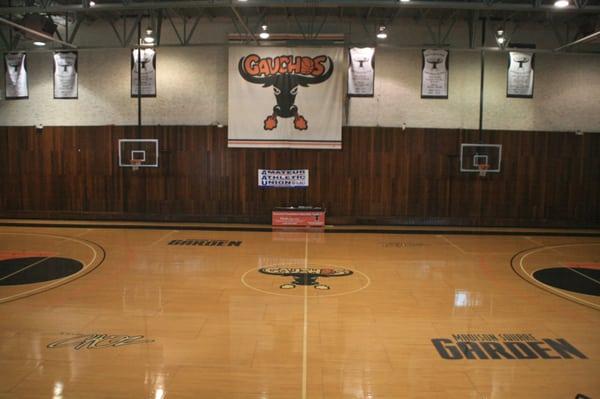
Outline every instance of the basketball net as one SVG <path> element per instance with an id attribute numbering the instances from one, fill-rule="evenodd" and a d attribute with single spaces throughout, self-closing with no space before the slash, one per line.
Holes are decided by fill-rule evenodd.
<path id="1" fill-rule="evenodd" d="M 132 159 L 131 162 L 132 166 L 132 170 L 135 171 L 139 170 L 139 168 L 142 162 L 142 160 L 138 159 Z"/>
<path id="2" fill-rule="evenodd" d="M 478 164 L 479 172 L 480 177 L 485 177 L 490 166 L 489 164 Z"/>

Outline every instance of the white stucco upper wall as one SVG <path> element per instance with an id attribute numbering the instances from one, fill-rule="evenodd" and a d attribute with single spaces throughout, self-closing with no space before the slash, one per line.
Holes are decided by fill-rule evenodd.
<path id="1" fill-rule="evenodd" d="M 448 99 L 421 99 L 421 51 L 417 49 L 400 51 L 382 50 L 376 52 L 375 94 L 374 98 L 353 98 L 349 99 L 348 126 L 377 126 L 398 127 L 404 124 L 408 127 L 450 128 L 477 128 L 479 121 L 479 95 L 480 77 L 479 54 L 472 52 L 451 52 L 449 59 L 450 66 Z"/>
<path id="2" fill-rule="evenodd" d="M 130 51 L 126 49 L 79 51 L 79 98 L 75 100 L 53 100 L 52 65 L 51 53 L 29 53 L 29 100 L 0 100 L 0 120 L 2 125 L 124 125 L 137 124 L 137 99 L 130 96 Z M 167 124 L 188 125 L 205 125 L 220 121 L 226 121 L 227 81 L 225 70 L 227 56 L 224 48 L 196 48 L 192 49 L 162 48 L 157 53 L 157 98 L 143 98 L 143 123 L 149 125 Z"/>
<path id="3" fill-rule="evenodd" d="M 484 112 L 483 129 L 600 132 L 600 55 L 536 54 L 534 99 L 506 98 L 507 53 L 487 52 L 485 59 Z M 449 99 L 420 99 L 420 50 L 380 49 L 376 52 L 375 96 L 371 98 L 351 98 L 346 103 L 346 124 L 353 126 L 393 126 L 476 129 L 479 121 L 480 56 L 478 52 L 450 51 Z M 79 100 L 54 100 L 52 93 L 52 60 L 50 52 L 29 53 L 29 100 L 4 101 L 4 84 L 0 90 L 0 125 L 117 125 L 137 123 L 137 99 L 130 97 L 129 49 L 79 50 Z M 157 53 L 157 98 L 143 98 L 143 123 L 149 125 L 204 125 L 227 122 L 227 47 L 160 47 Z"/>
<path id="4" fill-rule="evenodd" d="M 505 53 L 488 53 L 486 57 L 484 111 L 483 127 L 487 129 L 565 131 L 581 130 L 588 132 L 600 132 L 600 55 L 577 55 L 544 53 L 536 54 L 535 64 L 534 95 L 532 99 L 506 98 L 506 75 L 507 61 Z"/>

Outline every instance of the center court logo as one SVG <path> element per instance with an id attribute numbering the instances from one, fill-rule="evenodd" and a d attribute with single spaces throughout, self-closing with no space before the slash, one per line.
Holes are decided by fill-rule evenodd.
<path id="1" fill-rule="evenodd" d="M 292 289 L 298 286 L 311 286 L 316 289 L 323 290 L 329 290 L 330 286 L 323 284 L 318 281 L 319 278 L 328 278 L 349 276 L 353 274 L 351 270 L 343 268 L 323 267 L 312 267 L 304 268 L 292 266 L 273 266 L 269 267 L 260 268 L 259 272 L 264 274 L 291 277 L 294 279 L 290 282 L 280 285 L 280 289 Z"/>

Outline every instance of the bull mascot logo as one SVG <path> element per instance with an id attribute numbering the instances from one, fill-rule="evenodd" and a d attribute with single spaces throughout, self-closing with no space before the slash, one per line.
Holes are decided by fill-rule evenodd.
<path id="1" fill-rule="evenodd" d="M 267 116 L 264 122 L 264 130 L 274 130 L 278 124 L 278 118 L 294 118 L 294 128 L 298 130 L 307 130 L 308 122 L 299 112 L 298 108 L 295 104 L 295 100 L 298 93 L 298 86 L 306 87 L 324 82 L 329 79 L 334 70 L 333 60 L 329 56 L 321 55 L 316 57 L 294 56 L 282 56 L 262 58 L 255 54 L 251 54 L 240 59 L 238 67 L 241 77 L 248 82 L 255 84 L 260 84 L 264 87 L 273 87 L 277 104 L 273 108 L 272 114 Z"/>
<path id="2" fill-rule="evenodd" d="M 347 269 L 328 267 L 317 267 L 319 266 L 304 268 L 300 267 L 283 265 L 282 267 L 276 266 L 261 268 L 260 267 L 259 272 L 264 274 L 291 277 L 293 280 L 287 283 L 280 285 L 280 289 L 292 289 L 298 286 L 311 286 L 316 289 L 321 290 L 328 290 L 331 288 L 328 285 L 322 284 L 318 281 L 318 278 L 327 278 L 348 276 L 353 274 L 352 270 Z"/>

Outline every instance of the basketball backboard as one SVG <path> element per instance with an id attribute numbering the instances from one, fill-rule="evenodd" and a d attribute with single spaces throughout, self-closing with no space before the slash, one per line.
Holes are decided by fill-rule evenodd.
<path id="1" fill-rule="evenodd" d="M 130 167 L 136 169 L 140 167 L 158 167 L 159 143 L 157 139 L 119 139 L 119 167 Z"/>
<path id="2" fill-rule="evenodd" d="M 486 173 L 499 173 L 501 170 L 502 148 L 502 144 L 461 143 L 460 160 L 460 172 L 466 172 L 481 173 L 482 169 L 485 169 Z"/>

